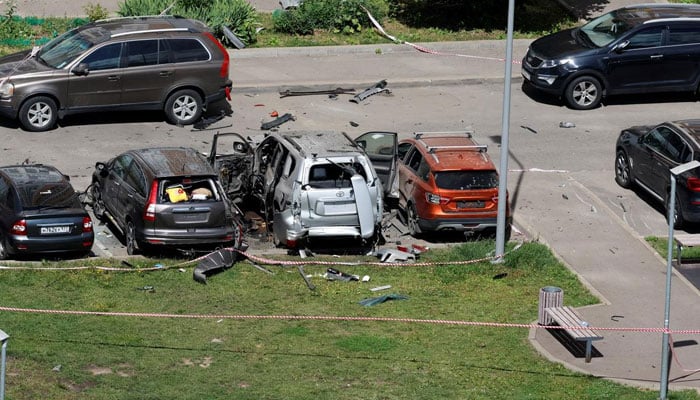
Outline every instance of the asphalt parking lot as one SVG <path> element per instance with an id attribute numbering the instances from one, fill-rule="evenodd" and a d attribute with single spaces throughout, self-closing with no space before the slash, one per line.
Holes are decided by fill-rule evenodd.
<path id="1" fill-rule="evenodd" d="M 395 130 L 404 136 L 416 131 L 443 131 L 473 129 L 478 142 L 489 146 L 489 152 L 498 165 L 501 128 L 502 84 L 486 82 L 472 85 L 391 88 L 391 93 L 372 96 L 360 104 L 349 102 L 349 97 L 307 96 L 281 98 L 277 92 L 235 92 L 229 106 L 234 113 L 203 130 L 167 125 L 159 112 L 105 114 L 72 116 L 62 121 L 57 129 L 43 133 L 24 132 L 6 120 L 0 126 L 4 164 L 31 162 L 51 164 L 68 174 L 77 190 L 87 189 L 95 162 L 104 161 L 129 148 L 171 145 L 192 147 L 204 153 L 208 153 L 212 135 L 216 131 L 235 131 L 245 136 L 262 134 L 260 123 L 272 120 L 271 112 L 294 114 L 295 119 L 279 126 L 279 130 L 325 130 L 344 131 L 354 137 L 370 130 Z M 512 99 L 510 135 L 509 188 L 516 220 L 532 235 L 557 230 L 557 220 L 551 210 L 580 203 L 578 190 L 592 193 L 640 237 L 652 235 L 664 236 L 667 229 L 662 212 L 651 203 L 646 202 L 634 193 L 618 187 L 613 178 L 614 143 L 618 133 L 624 127 L 692 116 L 696 107 L 695 101 L 687 96 L 671 96 L 659 102 L 648 100 L 634 105 L 629 98 L 615 99 L 603 108 L 586 112 L 570 110 L 547 98 L 532 98 L 523 92 L 519 81 L 512 85 Z M 125 256 L 125 250 L 118 234 L 103 225 L 97 225 L 94 251 L 97 256 Z M 560 128 L 561 121 L 573 122 L 574 128 Z"/>

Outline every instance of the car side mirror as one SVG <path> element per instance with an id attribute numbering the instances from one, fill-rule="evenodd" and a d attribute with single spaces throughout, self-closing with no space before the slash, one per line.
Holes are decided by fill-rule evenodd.
<path id="1" fill-rule="evenodd" d="M 81 76 L 87 76 L 89 73 L 89 68 L 87 63 L 80 63 L 74 68 L 73 68 L 72 72 L 74 75 Z"/>
<path id="2" fill-rule="evenodd" d="M 628 40 L 622 41 L 624 42 L 619 43 L 612 48 L 612 51 L 616 53 L 621 53 L 629 46 L 630 42 Z"/>
<path id="3" fill-rule="evenodd" d="M 246 143 L 242 142 L 234 142 L 233 147 L 233 148 L 235 152 L 244 153 L 248 153 L 249 147 Z"/>
<path id="4" fill-rule="evenodd" d="M 106 178 L 109 174 L 109 173 L 108 169 L 105 163 L 101 162 L 97 162 L 95 165 L 96 170 L 97 170 L 99 175 L 104 178 L 105 176 Z"/>

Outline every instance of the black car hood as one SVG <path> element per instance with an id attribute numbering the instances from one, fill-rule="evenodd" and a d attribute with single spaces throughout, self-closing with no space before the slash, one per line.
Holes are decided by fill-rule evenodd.
<path id="1" fill-rule="evenodd" d="M 579 28 L 571 28 L 539 38 L 532 43 L 530 47 L 533 52 L 538 56 L 545 59 L 560 59 L 567 58 L 571 56 L 582 56 L 600 50 L 591 44 L 587 43 L 582 39 L 577 37 L 579 34 Z"/>
<path id="2" fill-rule="evenodd" d="M 52 69 L 37 61 L 35 57 L 29 58 L 30 50 L 20 52 L 11 54 L 0 58 L 0 79 L 12 75 L 17 75 L 27 73 L 31 73 L 49 70 Z"/>

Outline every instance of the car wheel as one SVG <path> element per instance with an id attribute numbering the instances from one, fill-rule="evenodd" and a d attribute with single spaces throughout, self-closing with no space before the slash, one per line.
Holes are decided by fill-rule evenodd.
<path id="1" fill-rule="evenodd" d="M 411 204 L 409 204 L 407 210 L 407 223 L 411 236 L 418 237 L 422 233 L 420 227 L 418 223 L 418 216 L 416 212 L 415 207 Z"/>
<path id="2" fill-rule="evenodd" d="M 625 152 L 621 150 L 617 152 L 615 163 L 615 180 L 621 187 L 626 188 L 630 188 L 632 184 L 631 171 L 629 160 Z"/>
<path id="3" fill-rule="evenodd" d="M 199 119 L 203 111 L 203 102 L 201 96 L 194 90 L 187 89 L 175 92 L 167 99 L 165 106 L 165 111 L 168 121 L 177 125 L 187 125 L 192 124 Z"/>
<path id="4" fill-rule="evenodd" d="M 7 260 L 9 257 L 9 253 L 4 238 L 0 236 L 0 260 Z"/>
<path id="5" fill-rule="evenodd" d="M 135 227 L 132 221 L 128 221 L 127 223 L 125 235 L 126 246 L 127 250 L 127 254 L 132 255 L 136 255 L 139 251 L 139 247 L 138 243 L 136 239 Z"/>
<path id="6" fill-rule="evenodd" d="M 92 206 L 94 217 L 101 221 L 104 219 L 106 210 L 104 203 L 101 196 L 101 188 L 99 182 L 94 182 L 91 187 Z"/>
<path id="7" fill-rule="evenodd" d="M 674 229 L 680 229 L 684 227 L 685 221 L 682 210 L 680 206 L 680 202 L 678 200 L 678 196 L 676 196 L 674 207 L 675 208 L 673 225 Z M 668 194 L 665 202 L 666 218 L 668 223 L 672 222 L 668 220 L 668 214 L 670 198 L 670 194 Z"/>
<path id="8" fill-rule="evenodd" d="M 19 117 L 22 127 L 27 130 L 35 132 L 46 131 L 50 129 L 55 125 L 57 118 L 57 106 L 54 100 L 45 96 L 37 96 L 27 100 L 21 107 L 19 111 Z"/>
<path id="9" fill-rule="evenodd" d="M 602 98 L 602 86 L 599 80 L 591 76 L 582 76 L 573 80 L 567 87 L 565 93 L 565 98 L 567 103 L 571 108 L 579 110 L 586 110 L 594 108 L 598 106 Z"/>

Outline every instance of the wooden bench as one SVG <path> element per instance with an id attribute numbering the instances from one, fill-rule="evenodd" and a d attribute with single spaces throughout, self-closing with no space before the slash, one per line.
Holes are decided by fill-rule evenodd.
<path id="1" fill-rule="evenodd" d="M 545 312 L 555 321 L 557 325 L 567 328 L 563 329 L 572 339 L 579 341 L 585 341 L 585 360 L 587 364 L 591 361 L 592 351 L 592 341 L 604 339 L 593 330 L 587 327 L 588 325 L 584 323 L 581 317 L 570 307 L 565 306 L 563 307 L 553 307 L 545 308 Z"/>

